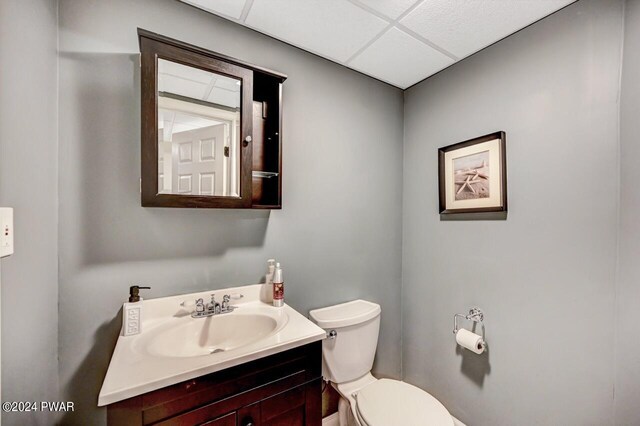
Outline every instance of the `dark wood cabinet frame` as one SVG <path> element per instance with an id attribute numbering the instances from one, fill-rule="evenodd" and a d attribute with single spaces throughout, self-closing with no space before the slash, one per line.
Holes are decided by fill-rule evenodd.
<path id="1" fill-rule="evenodd" d="M 247 63 L 195 46 L 138 28 L 141 59 L 141 200 L 143 207 L 229 208 L 281 208 L 281 203 L 281 83 L 286 79 L 286 75 Z M 159 58 L 241 80 L 240 182 L 240 193 L 238 197 L 171 194 L 160 194 L 158 190 L 158 75 L 157 70 Z M 257 94 L 272 93 L 277 89 L 277 97 L 273 102 L 277 116 L 272 134 L 276 137 L 277 149 L 274 154 L 279 164 L 275 165 L 278 175 L 277 184 L 272 190 L 270 202 L 266 203 L 256 200 L 252 187 L 252 159 L 255 143 L 264 144 L 263 140 L 256 140 L 253 134 L 253 105 Z M 267 88 L 254 87 L 254 79 Z"/>

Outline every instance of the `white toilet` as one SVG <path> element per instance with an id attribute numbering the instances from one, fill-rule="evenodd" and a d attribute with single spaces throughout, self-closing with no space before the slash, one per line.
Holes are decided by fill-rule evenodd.
<path id="1" fill-rule="evenodd" d="M 435 398 L 428 393 L 414 386 L 400 381 L 387 379 L 376 379 L 370 372 L 373 364 L 378 338 L 381 308 L 378 304 L 362 300 L 357 300 L 311 311 L 310 316 L 319 326 L 327 331 L 329 337 L 323 341 L 323 375 L 340 394 L 339 411 L 340 426 L 454 426 L 453 419 L 444 406 Z"/>

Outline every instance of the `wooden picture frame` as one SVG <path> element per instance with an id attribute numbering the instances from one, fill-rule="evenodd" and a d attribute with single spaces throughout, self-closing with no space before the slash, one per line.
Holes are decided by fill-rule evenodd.
<path id="1" fill-rule="evenodd" d="M 444 215 L 466 213 L 507 212 L 507 206 L 506 132 L 499 131 L 444 147 L 438 149 L 439 191 L 439 212 Z"/>

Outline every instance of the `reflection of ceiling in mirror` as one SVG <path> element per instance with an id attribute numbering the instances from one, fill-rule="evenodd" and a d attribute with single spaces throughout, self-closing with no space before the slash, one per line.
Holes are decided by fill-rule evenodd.
<path id="1" fill-rule="evenodd" d="M 158 109 L 158 115 L 159 129 L 164 136 L 163 140 L 171 140 L 171 136 L 163 131 L 166 129 L 172 135 L 182 132 L 217 125 L 224 122 L 180 112 L 163 109 Z"/>
<path id="2" fill-rule="evenodd" d="M 175 94 L 181 96 L 234 108 L 240 108 L 240 81 L 232 78 L 165 60 L 159 58 L 158 63 L 158 88 L 159 92 L 166 92 Z"/>

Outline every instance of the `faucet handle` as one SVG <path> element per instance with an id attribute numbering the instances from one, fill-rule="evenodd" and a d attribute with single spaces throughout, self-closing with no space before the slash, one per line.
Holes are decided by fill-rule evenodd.
<path id="1" fill-rule="evenodd" d="M 215 294 L 212 293 L 211 296 L 211 304 L 215 305 L 216 301 L 215 300 Z"/>
<path id="2" fill-rule="evenodd" d="M 224 294 L 223 299 L 221 306 L 221 310 L 224 311 L 228 311 L 229 309 L 230 295 L 225 295 Z"/>
<path id="3" fill-rule="evenodd" d="M 204 300 L 202 298 L 198 298 L 195 303 L 196 303 L 196 312 L 203 312 L 205 308 L 204 304 Z"/>

